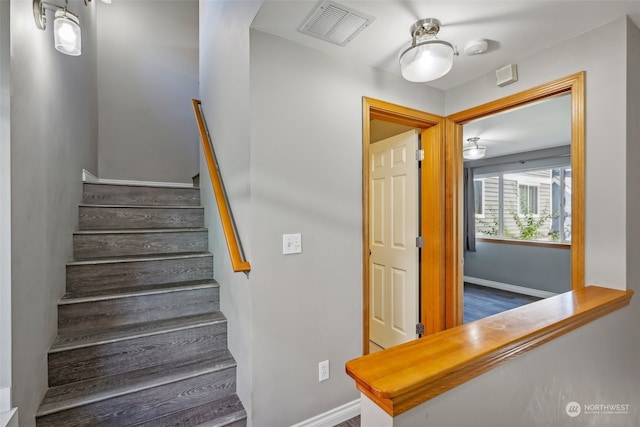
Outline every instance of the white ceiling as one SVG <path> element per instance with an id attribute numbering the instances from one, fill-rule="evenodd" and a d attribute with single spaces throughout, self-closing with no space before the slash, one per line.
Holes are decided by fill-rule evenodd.
<path id="1" fill-rule="evenodd" d="M 571 98 L 569 94 L 550 98 L 518 108 L 476 120 L 463 125 L 463 143 L 467 143 L 467 139 L 473 137 L 480 137 L 478 144 L 487 147 L 486 158 L 571 144 Z"/>
<path id="2" fill-rule="evenodd" d="M 437 18 L 443 23 L 438 37 L 455 43 L 461 53 L 454 61 L 453 70 L 446 76 L 433 82 L 423 83 L 442 90 L 447 90 L 474 79 L 509 63 L 517 63 L 519 59 L 540 51 L 625 15 L 629 16 L 636 25 L 640 26 L 640 0 L 627 1 L 539 0 L 482 1 L 476 0 L 459 1 L 373 0 L 337 0 L 338 3 L 376 17 L 375 21 L 344 48 L 300 33 L 296 31 L 320 1 L 316 0 L 265 0 L 253 22 L 252 28 L 284 38 L 336 56 L 352 60 L 399 75 L 398 54 L 401 48 L 410 41 L 409 29 L 415 21 L 425 18 Z M 463 51 L 465 44 L 475 38 L 489 39 L 489 51 L 483 55 L 466 56 Z"/>

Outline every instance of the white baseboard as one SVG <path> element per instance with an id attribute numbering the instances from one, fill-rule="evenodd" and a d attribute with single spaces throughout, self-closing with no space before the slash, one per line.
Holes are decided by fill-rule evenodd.
<path id="1" fill-rule="evenodd" d="M 82 175 L 82 180 L 83 182 L 94 183 L 98 183 L 100 182 L 98 178 L 90 172 L 84 169 L 83 168 Z"/>
<path id="2" fill-rule="evenodd" d="M 87 170 L 83 169 L 82 176 L 83 182 L 94 183 L 120 185 L 146 186 L 157 187 L 189 188 L 193 188 L 193 183 L 158 182 L 150 181 L 120 180 L 112 179 L 98 178 Z"/>
<path id="3" fill-rule="evenodd" d="M 314 417 L 296 424 L 290 427 L 332 427 L 340 423 L 360 415 L 360 398 L 353 401 Z"/>
<path id="4" fill-rule="evenodd" d="M 18 416 L 17 407 L 5 412 L 0 412 L 0 427 L 18 427 Z"/>
<path id="5" fill-rule="evenodd" d="M 541 298 L 546 298 L 557 295 L 557 293 L 547 291 L 524 287 L 478 278 L 468 276 L 464 276 L 464 281 L 469 283 L 517 293 Z"/>

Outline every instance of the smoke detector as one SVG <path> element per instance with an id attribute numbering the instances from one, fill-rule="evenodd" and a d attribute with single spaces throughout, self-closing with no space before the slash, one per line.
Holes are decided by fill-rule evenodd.
<path id="1" fill-rule="evenodd" d="M 465 54 L 469 56 L 476 55 L 484 53 L 488 50 L 488 41 L 485 39 L 475 39 L 470 41 L 465 45 L 464 50 Z"/>

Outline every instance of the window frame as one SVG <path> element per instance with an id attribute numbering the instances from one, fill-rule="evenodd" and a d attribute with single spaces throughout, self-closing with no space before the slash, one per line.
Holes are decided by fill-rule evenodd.
<path id="1" fill-rule="evenodd" d="M 519 197 L 521 192 L 520 186 L 533 187 L 537 188 L 536 193 L 537 212 L 531 215 L 535 218 L 540 218 L 540 206 L 544 206 L 542 196 L 541 185 L 549 184 L 549 194 L 547 208 L 553 209 L 552 205 L 553 193 L 552 171 L 557 170 L 562 174 L 564 170 L 570 169 L 570 162 L 564 164 L 554 163 L 554 166 L 533 168 L 524 170 L 520 169 L 508 170 L 502 170 L 498 172 L 485 172 L 474 178 L 473 182 L 483 180 L 483 198 L 485 197 L 484 184 L 487 179 L 497 179 L 498 192 L 497 229 L 497 235 L 483 234 L 479 229 L 477 222 L 478 219 L 483 220 L 487 218 L 487 215 L 475 215 L 476 223 L 476 239 L 479 241 L 502 241 L 503 243 L 516 242 L 520 243 L 525 242 L 532 245 L 550 246 L 559 245 L 571 246 L 571 240 L 566 238 L 564 231 L 558 241 L 550 240 L 539 240 L 533 239 L 529 240 L 507 237 L 504 230 L 505 226 L 505 207 L 504 196 L 505 176 L 509 176 L 511 181 L 515 181 L 518 189 L 518 198 L 517 203 L 518 211 L 518 215 L 526 215 L 521 210 L 521 206 Z M 521 180 L 516 179 L 513 175 L 525 172 L 539 172 L 541 171 L 549 172 L 550 176 L 548 183 L 543 182 L 539 182 L 533 177 L 530 179 L 525 178 Z M 567 219 L 562 215 L 559 226 L 563 230 Z M 564 179 L 560 179 L 560 192 L 567 191 L 564 187 Z M 565 203 L 561 203 L 559 209 L 566 213 Z"/>

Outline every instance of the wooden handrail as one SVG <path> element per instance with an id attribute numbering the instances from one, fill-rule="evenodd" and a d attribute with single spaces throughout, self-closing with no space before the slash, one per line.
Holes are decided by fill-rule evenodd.
<path id="1" fill-rule="evenodd" d="M 201 109 L 201 101 L 196 99 L 192 99 L 192 103 L 207 164 L 218 209 L 220 214 L 222 226 L 234 272 L 244 272 L 248 273 L 251 269 L 250 263 L 245 260 L 237 231 L 229 205 L 228 200 L 219 169 L 212 143 Z"/>
<path id="2" fill-rule="evenodd" d="M 624 291 L 593 286 L 589 286 L 555 296 L 447 330 L 382 351 L 373 353 L 347 362 L 346 371 L 355 381 L 358 389 L 393 418 L 521 354 L 583 325 L 629 304 L 633 291 Z"/>

